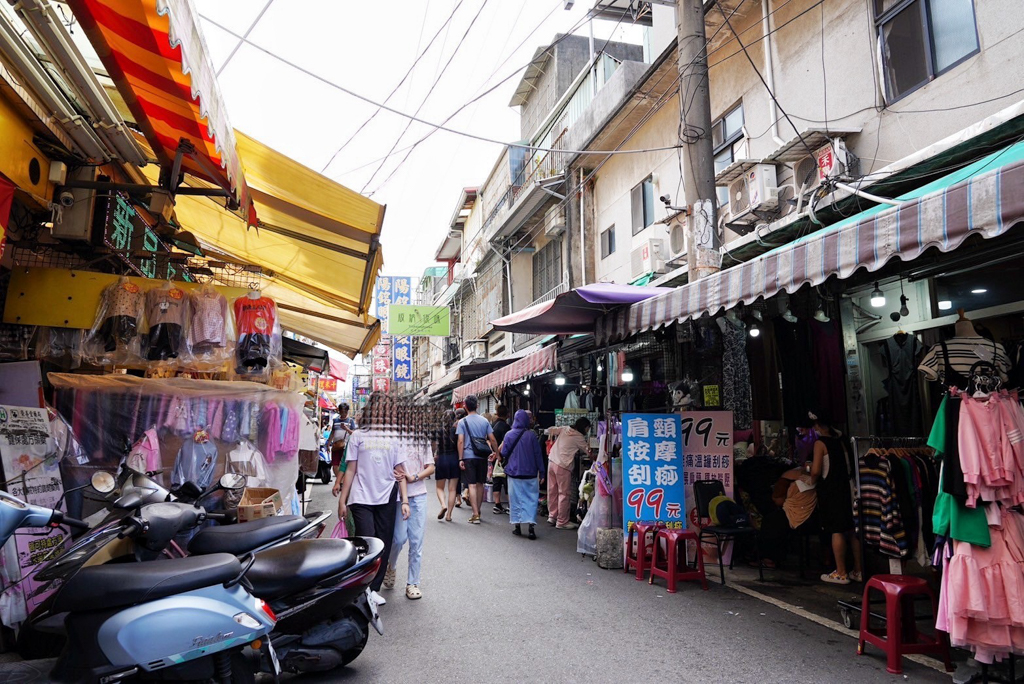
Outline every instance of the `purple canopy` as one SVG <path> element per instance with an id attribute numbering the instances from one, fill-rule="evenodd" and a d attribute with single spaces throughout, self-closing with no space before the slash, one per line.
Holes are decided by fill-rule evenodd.
<path id="1" fill-rule="evenodd" d="M 563 335 L 593 333 L 596 319 L 617 306 L 636 303 L 671 290 L 663 287 L 641 287 L 608 283 L 596 283 L 583 286 L 531 307 L 491 322 L 496 330 L 530 334 L 554 334 Z"/>

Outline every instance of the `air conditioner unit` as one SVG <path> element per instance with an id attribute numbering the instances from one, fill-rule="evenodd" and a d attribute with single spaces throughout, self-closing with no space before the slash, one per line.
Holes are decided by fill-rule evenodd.
<path id="1" fill-rule="evenodd" d="M 555 237 L 562 234 L 565 230 L 566 226 L 565 212 L 563 207 L 556 206 L 551 208 L 546 212 L 544 220 L 544 234 L 549 237 Z"/>
<path id="2" fill-rule="evenodd" d="M 668 262 L 671 263 L 679 262 L 685 258 L 687 253 L 687 225 L 685 221 L 674 220 L 670 225 L 669 244 L 669 253 Z"/>
<path id="3" fill-rule="evenodd" d="M 60 188 L 58 192 L 61 208 L 58 216 L 59 220 L 55 221 L 51 230 L 52 237 L 60 240 L 79 241 L 89 241 L 93 233 L 97 194 L 95 190 L 77 188 L 73 189 Z M 69 180 L 96 182 L 98 175 L 98 168 L 93 166 L 79 168 L 68 174 Z M 70 194 L 70 198 L 64 198 Z"/>
<path id="4" fill-rule="evenodd" d="M 631 251 L 631 279 L 634 280 L 648 274 L 655 273 L 667 273 L 666 251 L 663 239 L 648 239 L 639 246 Z"/>
<path id="5" fill-rule="evenodd" d="M 778 192 L 777 175 L 775 166 L 771 164 L 757 164 L 749 169 L 743 176 L 732 182 L 729 186 L 729 211 L 734 221 L 751 212 L 760 210 L 773 209 L 778 206 Z"/>
<path id="6" fill-rule="evenodd" d="M 487 340 L 472 340 L 463 348 L 463 360 L 469 362 L 477 360 L 485 360 L 487 356 Z"/>
<path id="7" fill-rule="evenodd" d="M 460 262 L 453 265 L 452 271 L 453 281 L 459 281 L 463 279 L 464 275 L 464 264 Z"/>

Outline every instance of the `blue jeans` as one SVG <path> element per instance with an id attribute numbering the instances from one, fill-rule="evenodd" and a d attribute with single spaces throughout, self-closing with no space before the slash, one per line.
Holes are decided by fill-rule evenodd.
<path id="1" fill-rule="evenodd" d="M 408 541 L 409 545 L 408 572 L 407 585 L 419 585 L 425 525 L 427 514 L 427 496 L 423 494 L 409 498 L 410 516 L 408 520 L 403 519 L 400 512 L 400 504 L 395 526 L 394 536 L 389 563 L 390 567 L 397 567 L 397 560 L 404 545 Z"/>

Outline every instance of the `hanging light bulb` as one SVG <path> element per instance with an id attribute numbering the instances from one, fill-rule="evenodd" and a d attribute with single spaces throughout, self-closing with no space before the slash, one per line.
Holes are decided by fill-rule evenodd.
<path id="1" fill-rule="evenodd" d="M 907 305 L 908 299 L 906 296 L 901 294 L 900 300 L 901 306 L 899 312 L 901 316 L 905 317 L 909 315 L 909 309 Z"/>
<path id="2" fill-rule="evenodd" d="M 751 337 L 756 338 L 760 336 L 760 330 L 758 324 L 754 321 L 750 326 L 748 332 Z"/>
<path id="3" fill-rule="evenodd" d="M 524 387 L 523 391 L 523 395 L 528 396 L 530 395 L 530 385 L 526 384 Z"/>
<path id="4" fill-rule="evenodd" d="M 623 371 L 621 375 L 622 381 L 627 383 L 633 381 L 634 377 L 632 370 L 627 366 Z"/>
<path id="5" fill-rule="evenodd" d="M 597 366 L 597 368 L 596 366 L 598 372 L 602 372 L 604 370 L 603 363 L 604 362 L 598 361 Z"/>
<path id="6" fill-rule="evenodd" d="M 817 321 L 823 323 L 827 323 L 830 321 L 830 317 L 825 313 L 823 308 L 821 305 L 815 312 L 813 317 Z"/>
<path id="7" fill-rule="evenodd" d="M 885 307 L 886 299 L 884 293 L 880 290 L 878 281 L 874 283 L 874 289 L 871 293 L 870 298 L 870 305 L 875 308 Z"/>
<path id="8" fill-rule="evenodd" d="M 566 383 L 566 379 L 564 375 L 560 374 L 555 378 L 555 385 L 558 386 L 564 386 Z"/>

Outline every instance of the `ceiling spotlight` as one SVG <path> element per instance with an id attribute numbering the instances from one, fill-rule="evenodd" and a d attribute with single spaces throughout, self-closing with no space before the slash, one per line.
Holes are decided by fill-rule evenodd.
<path id="1" fill-rule="evenodd" d="M 564 375 L 560 374 L 555 378 L 555 385 L 558 386 L 564 386 L 566 383 L 566 379 Z"/>
<path id="2" fill-rule="evenodd" d="M 819 307 L 815 312 L 813 317 L 817 321 L 823 323 L 828 323 L 830 320 L 829 316 L 827 316 L 823 309 L 824 308 Z"/>
<path id="3" fill-rule="evenodd" d="M 972 295 L 973 294 L 983 294 L 987 292 L 987 289 L 983 288 L 977 288 L 971 290 Z"/>
<path id="4" fill-rule="evenodd" d="M 626 367 L 623 371 L 621 376 L 622 381 L 627 383 L 632 382 L 634 378 L 634 374 L 630 368 Z"/>
<path id="5" fill-rule="evenodd" d="M 952 309 L 952 302 L 949 300 L 940 300 L 938 303 L 938 309 L 944 311 Z"/>
<path id="6" fill-rule="evenodd" d="M 885 306 L 886 300 L 884 293 L 880 290 L 878 281 L 874 283 L 874 289 L 871 293 L 870 298 L 870 304 L 872 307 L 879 308 Z"/>
<path id="7" fill-rule="evenodd" d="M 761 331 L 760 330 L 756 322 L 751 324 L 748 332 L 751 337 L 755 338 L 759 337 Z"/>
<path id="8" fill-rule="evenodd" d="M 905 317 L 909 315 L 909 310 L 907 306 L 908 299 L 905 295 L 901 295 L 900 299 L 901 305 L 899 312 L 901 316 Z"/>

